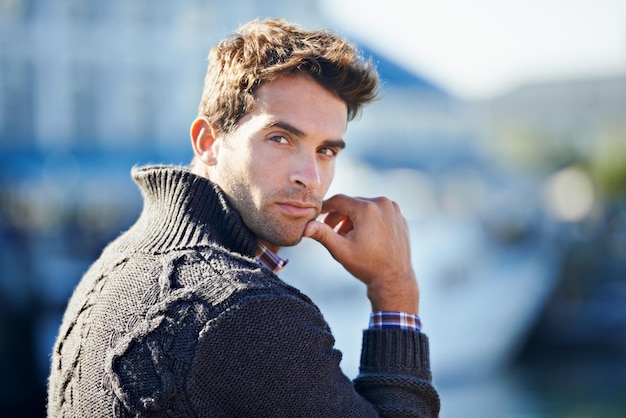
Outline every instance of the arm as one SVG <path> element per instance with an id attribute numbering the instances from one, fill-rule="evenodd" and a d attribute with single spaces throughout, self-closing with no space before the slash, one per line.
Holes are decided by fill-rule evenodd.
<path id="1" fill-rule="evenodd" d="M 304 235 L 319 241 L 344 268 L 367 286 L 367 294 L 374 312 L 383 311 L 396 311 L 419 315 L 419 289 L 411 262 L 408 226 L 397 204 L 385 198 L 367 199 L 336 195 L 324 202 L 323 210 L 327 215 L 323 222 L 311 221 L 305 229 Z M 365 331 L 362 351 L 360 373 L 355 382 L 355 386 L 362 395 L 368 397 L 373 387 L 381 391 L 376 396 L 379 401 L 377 408 L 380 412 L 388 411 L 391 416 L 402 416 L 392 413 L 398 405 L 386 405 L 387 401 L 394 398 L 394 393 L 383 388 L 390 377 L 399 378 L 401 374 L 409 371 L 414 377 L 406 382 L 414 389 L 412 393 L 414 405 L 420 412 L 417 416 L 438 416 L 439 398 L 431 383 L 428 338 L 420 332 L 401 330 L 369 330 Z M 394 377 L 387 374 L 389 370 L 393 370 Z"/>
<path id="2" fill-rule="evenodd" d="M 365 332 L 361 375 L 352 383 L 342 372 L 339 366 L 341 355 L 333 346 L 334 340 L 321 314 L 313 304 L 294 295 L 271 295 L 266 294 L 248 297 L 223 313 L 220 317 L 209 322 L 201 334 L 188 386 L 195 408 L 201 416 L 314 416 L 318 417 L 437 416 L 438 398 L 429 381 L 427 342 L 425 335 L 409 331 L 391 330 Z M 204 405 L 211 405 L 210 412 Z"/>

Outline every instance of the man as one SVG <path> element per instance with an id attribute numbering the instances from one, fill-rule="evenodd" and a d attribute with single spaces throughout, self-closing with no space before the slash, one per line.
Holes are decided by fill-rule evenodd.
<path id="1" fill-rule="evenodd" d="M 190 167 L 151 166 L 132 170 L 144 198 L 144 210 L 134 226 L 108 246 L 84 277 L 70 300 L 54 350 L 49 388 L 48 416 L 112 416 L 301 417 L 438 416 L 439 398 L 431 383 L 427 337 L 419 331 L 418 305 L 419 293 L 411 263 L 407 227 L 397 205 L 386 198 L 366 199 L 338 195 L 322 201 L 332 179 L 335 160 L 345 145 L 343 138 L 347 123 L 375 96 L 378 75 L 344 40 L 323 31 L 308 32 L 281 20 L 253 21 L 212 49 L 198 118 L 189 129 L 195 157 Z M 333 348 L 334 338 L 313 301 L 276 277 L 286 263 L 276 254 L 281 246 L 295 245 L 305 236 L 319 241 L 355 277 L 365 283 L 373 311 L 371 328 L 364 332 L 360 373 L 352 383 L 339 369 L 341 354 Z M 403 318 L 398 325 L 387 316 Z"/>

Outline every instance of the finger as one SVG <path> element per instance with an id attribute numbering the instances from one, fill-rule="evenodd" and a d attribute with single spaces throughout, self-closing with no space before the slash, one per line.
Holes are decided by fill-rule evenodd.
<path id="1" fill-rule="evenodd" d="M 336 232 L 340 235 L 345 235 L 353 229 L 352 220 L 346 216 L 336 214 L 336 216 L 332 216 L 331 219 L 324 219 L 324 223 L 332 228 Z"/>
<path id="2" fill-rule="evenodd" d="M 329 226 L 321 222 L 313 220 L 306 224 L 303 236 L 314 239 L 319 242 L 331 252 L 331 254 L 338 248 L 339 248 L 344 238 L 339 235 Z"/>
<path id="3" fill-rule="evenodd" d="M 326 213 L 335 212 L 342 214 L 349 217 L 353 213 L 355 208 L 363 199 L 351 197 L 342 194 L 338 194 L 324 201 L 322 207 L 322 211 Z"/>
<path id="4" fill-rule="evenodd" d="M 335 231 L 340 235 L 344 236 L 352 230 L 353 230 L 353 224 L 349 217 L 344 217 L 337 225 L 333 227 L 334 231 Z"/>
<path id="5" fill-rule="evenodd" d="M 324 218 L 322 222 L 334 229 L 337 225 L 343 221 L 349 218 L 345 215 L 341 214 L 337 212 L 330 212 L 332 213 L 328 213 L 326 217 Z"/>

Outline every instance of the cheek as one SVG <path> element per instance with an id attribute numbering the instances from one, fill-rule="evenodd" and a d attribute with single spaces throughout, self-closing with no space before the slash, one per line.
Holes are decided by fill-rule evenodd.
<path id="1" fill-rule="evenodd" d="M 253 181 L 268 183 L 275 183 L 289 177 L 289 172 L 293 169 L 292 165 L 294 160 L 290 156 L 283 153 L 275 152 L 262 152 L 265 150 L 260 150 L 253 155 L 248 163 L 248 168 Z"/>
<path id="2" fill-rule="evenodd" d="M 332 182 L 334 178 L 335 170 L 335 164 L 333 160 L 329 165 L 329 166 L 324 169 L 320 174 L 322 177 L 323 190 L 324 194 L 325 195 Z"/>
<path id="3" fill-rule="evenodd" d="M 281 184 L 279 180 L 281 173 L 280 168 L 276 165 L 269 163 L 261 158 L 253 158 L 243 169 L 241 172 L 249 189 L 250 197 L 253 200 L 258 204 L 263 198 L 271 194 Z"/>

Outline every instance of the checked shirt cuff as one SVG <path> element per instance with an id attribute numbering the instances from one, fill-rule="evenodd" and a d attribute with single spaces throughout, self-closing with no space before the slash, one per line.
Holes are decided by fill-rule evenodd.
<path id="1" fill-rule="evenodd" d="M 419 332 L 421 332 L 422 325 L 419 316 L 404 312 L 377 311 L 370 313 L 369 329 L 379 330 L 384 329 L 394 329 L 413 330 Z"/>

